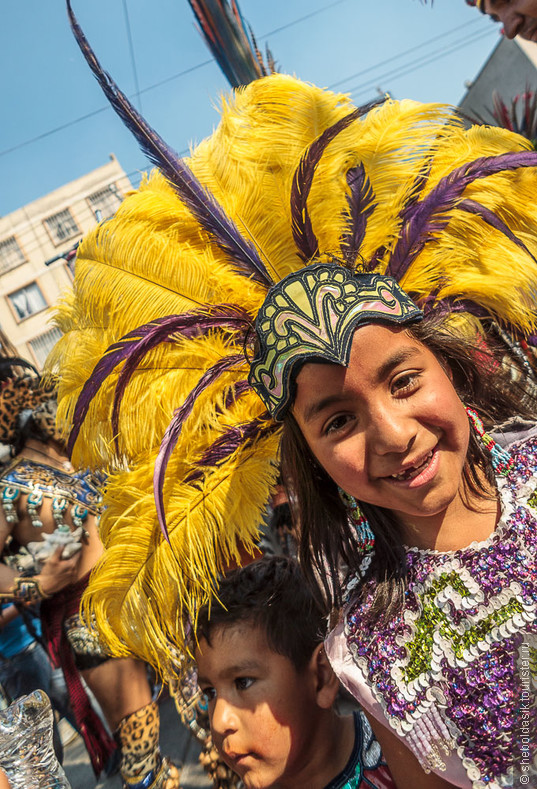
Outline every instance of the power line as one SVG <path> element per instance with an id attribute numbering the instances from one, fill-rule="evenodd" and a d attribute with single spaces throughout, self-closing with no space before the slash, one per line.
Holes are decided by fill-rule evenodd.
<path id="1" fill-rule="evenodd" d="M 400 58 L 413 53 L 426 46 L 428 46 L 464 28 L 469 28 L 477 23 L 482 24 L 480 18 L 472 20 L 470 23 L 466 23 L 457 26 L 439 35 L 425 41 L 409 49 L 399 53 L 389 58 L 379 62 L 360 71 L 339 80 L 328 86 L 331 90 L 350 80 L 361 76 L 383 66 Z"/>
<path id="2" fill-rule="evenodd" d="M 109 105 L 105 105 L 99 108 L 33 137 L 23 141 L 7 149 L 0 151 L 0 157 L 5 156 L 39 141 L 98 115 L 111 109 Z M 139 89 L 134 62 L 136 89 L 136 94 L 139 98 L 144 94 L 187 75 L 215 62 L 211 58 L 174 74 L 166 78 L 141 89 Z M 462 26 L 458 26 L 445 33 L 406 51 L 355 74 L 342 79 L 328 87 L 333 88 L 342 83 L 368 72 L 374 68 L 380 67 L 419 48 L 457 31 Z M 294 26 L 348 0 L 335 0 L 311 12 L 273 30 L 259 38 L 267 38 Z M 468 26 L 480 21 L 474 19 Z M 128 34 L 130 37 L 130 27 L 128 27 Z"/>
<path id="3" fill-rule="evenodd" d="M 267 38 L 296 25 L 297 24 L 315 16 L 335 6 L 348 1 L 346 0 L 335 0 L 333 2 L 326 4 L 318 9 L 307 14 L 291 22 L 274 29 L 263 35 L 259 38 Z"/>
<path id="4" fill-rule="evenodd" d="M 45 132 L 0 152 L 0 156 L 7 155 L 42 139 L 64 130 L 86 120 L 111 109 L 110 105 L 107 104 L 97 109 Z M 213 63 L 213 60 L 207 60 L 165 79 L 146 88 L 140 90 L 140 95 L 154 89 L 166 83 L 188 74 L 206 65 Z"/>
<path id="5" fill-rule="evenodd" d="M 26 140 L 0 152 L 0 157 L 7 155 L 27 146 L 93 117 L 103 112 L 110 110 L 110 105 L 106 105 Z M 135 95 L 139 97 L 144 94 L 187 75 L 208 65 L 213 64 L 214 60 L 210 58 L 139 90 L 134 61 L 133 66 L 135 75 L 136 91 Z M 262 38 L 266 38 L 298 24 L 331 8 L 349 0 L 335 0 L 310 13 L 296 19 L 265 34 Z M 130 41 L 130 27 L 127 23 L 128 36 Z M 134 59 L 133 50 L 130 42 L 132 58 Z"/>
<path id="6" fill-rule="evenodd" d="M 389 71 L 378 77 L 369 80 L 350 89 L 348 92 L 354 97 L 359 93 L 369 89 L 383 81 L 389 79 L 397 79 L 445 57 L 476 42 L 486 38 L 493 34 L 496 35 L 495 30 L 487 30 L 478 34 L 469 36 L 453 45 L 446 47 L 442 50 L 414 60 L 406 64 L 397 69 Z"/>
<path id="7" fill-rule="evenodd" d="M 135 95 L 138 99 L 138 108 L 140 112 L 142 112 L 142 108 L 136 63 L 130 23 L 127 4 L 127 0 L 123 0 L 123 5 L 128 42 L 132 67 L 133 71 L 135 86 Z"/>

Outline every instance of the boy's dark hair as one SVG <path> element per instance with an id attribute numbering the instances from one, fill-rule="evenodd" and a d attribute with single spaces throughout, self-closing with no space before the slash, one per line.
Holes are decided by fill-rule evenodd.
<path id="1" fill-rule="evenodd" d="M 305 581 L 295 560 L 285 557 L 265 557 L 229 574 L 220 583 L 217 597 L 208 605 L 203 606 L 198 617 L 196 635 L 198 640 L 205 639 L 211 645 L 211 637 L 217 628 L 232 626 L 243 622 L 257 626 L 264 631 L 269 647 L 275 652 L 288 658 L 299 672 L 306 666 L 316 646 L 323 641 L 326 627 L 322 611 Z"/>

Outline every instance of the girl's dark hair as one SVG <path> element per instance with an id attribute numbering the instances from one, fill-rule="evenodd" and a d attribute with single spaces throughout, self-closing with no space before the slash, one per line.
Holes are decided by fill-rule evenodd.
<path id="1" fill-rule="evenodd" d="M 342 604 L 341 574 L 347 568 L 357 571 L 364 557 L 358 545 L 336 485 L 313 455 L 292 414 L 285 416 L 280 452 L 281 467 L 299 541 L 299 559 L 304 574 L 327 613 Z M 478 411 L 487 429 L 515 415 L 534 417 L 537 411 L 537 401 L 523 388 L 508 379 L 508 373 L 501 367 L 506 348 L 491 346 L 487 336 L 487 346 L 476 344 L 476 337 L 465 339 L 453 333 L 444 319 L 429 315 L 420 323 L 407 328 L 408 334 L 428 348 L 451 374 L 454 386 L 462 402 Z M 389 510 L 359 501 L 360 508 L 375 536 L 375 550 L 362 584 L 362 594 L 365 599 L 370 587 L 366 580 L 375 580 L 376 593 L 368 611 L 371 619 L 390 617 L 402 606 L 406 582 L 406 556 L 402 538 L 402 527 L 396 516 Z M 487 486 L 494 482 L 494 473 L 489 454 L 471 429 L 467 460 L 463 474 L 465 490 L 487 496 Z"/>

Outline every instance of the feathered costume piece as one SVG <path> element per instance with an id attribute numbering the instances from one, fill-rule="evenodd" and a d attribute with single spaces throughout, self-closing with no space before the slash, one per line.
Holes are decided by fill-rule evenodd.
<path id="1" fill-rule="evenodd" d="M 97 227 L 83 241 L 78 252 L 73 295 L 60 307 L 56 321 L 64 333 L 48 364 L 60 374 L 59 418 L 71 440 L 74 463 L 106 468 L 108 475 L 101 535 L 107 551 L 93 574 L 84 605 L 114 655 L 134 654 L 172 674 L 185 647 L 189 622 L 213 591 L 219 571 L 253 543 L 276 477 L 280 428 L 248 384 L 254 322 L 270 286 L 311 260 L 330 264 L 334 256 L 371 273 L 390 273 L 422 309 L 444 309 L 461 331 L 476 332 L 482 319 L 493 319 L 518 338 L 535 331 L 537 209 L 535 202 L 537 156 L 525 140 L 502 129 L 478 127 L 467 130 L 452 108 L 391 101 L 360 118 L 347 98 L 282 75 L 266 77 L 223 100 L 222 119 L 216 131 L 193 151 L 188 163 L 181 161 L 145 123 L 100 68 L 73 19 L 75 34 L 109 99 L 159 167 L 120 207 L 115 217 Z"/>
<path id="2" fill-rule="evenodd" d="M 275 65 L 270 49 L 266 49 L 266 63 L 251 29 L 242 16 L 238 3 L 234 0 L 230 3 L 226 0 L 188 0 L 199 24 L 199 28 L 212 54 L 231 86 L 235 88 L 246 85 L 275 71 Z"/>
<path id="3" fill-rule="evenodd" d="M 528 85 L 523 92 L 514 96 L 510 101 L 506 101 L 496 90 L 492 92 L 492 108 L 487 108 L 487 112 L 493 120 L 494 124 L 507 129 L 523 136 L 530 140 L 535 147 L 537 143 L 537 91 L 531 91 Z M 483 123 L 488 122 L 476 113 L 476 119 Z"/>

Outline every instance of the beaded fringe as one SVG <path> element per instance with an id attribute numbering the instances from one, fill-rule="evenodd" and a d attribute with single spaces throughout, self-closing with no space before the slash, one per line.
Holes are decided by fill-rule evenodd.
<path id="1" fill-rule="evenodd" d="M 436 707 L 432 707 L 416 721 L 412 730 L 407 735 L 408 742 L 426 774 L 435 771 L 446 771 L 446 765 L 442 757 L 442 751 L 446 756 L 451 753 L 453 745 L 452 738 Z"/>

